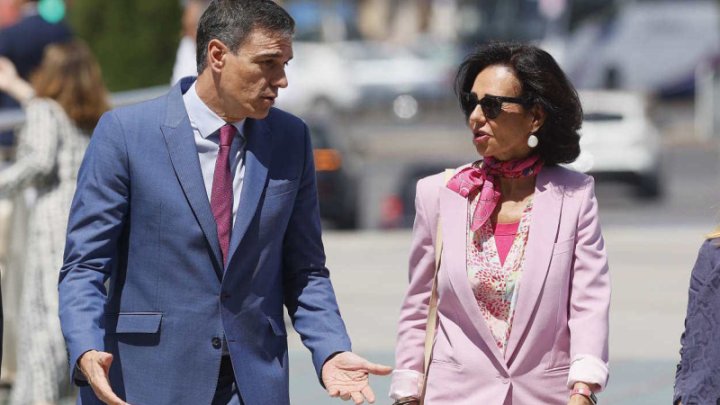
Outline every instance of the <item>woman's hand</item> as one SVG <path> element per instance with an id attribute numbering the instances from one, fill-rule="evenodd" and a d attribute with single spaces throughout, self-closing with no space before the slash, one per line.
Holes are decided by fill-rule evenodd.
<path id="1" fill-rule="evenodd" d="M 578 394 L 576 394 L 571 396 L 569 400 L 568 405 L 592 405 L 592 403 L 588 397 Z"/>
<path id="2" fill-rule="evenodd" d="M 32 87 L 26 81 L 19 77 L 16 69 L 13 63 L 8 59 L 4 57 L 0 57 L 0 91 L 5 92 L 22 104 L 28 101 L 34 94 Z"/>
<path id="3" fill-rule="evenodd" d="M 579 394 L 572 394 L 569 400 L 568 405 L 593 405 L 593 401 L 585 395 Z M 598 391 L 600 387 L 596 384 L 589 385 L 583 382 L 576 382 L 573 387 L 575 389 L 583 390 L 589 394 Z"/>

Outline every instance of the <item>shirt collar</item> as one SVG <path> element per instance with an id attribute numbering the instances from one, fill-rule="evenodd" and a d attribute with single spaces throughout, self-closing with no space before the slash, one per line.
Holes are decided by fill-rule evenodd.
<path id="1" fill-rule="evenodd" d="M 227 123 L 214 112 L 201 100 L 196 91 L 196 83 L 195 81 L 182 97 L 192 126 L 197 129 L 200 134 L 203 138 L 207 138 L 216 132 Z M 239 135 L 243 137 L 243 126 L 245 119 L 231 123 L 237 130 Z"/>

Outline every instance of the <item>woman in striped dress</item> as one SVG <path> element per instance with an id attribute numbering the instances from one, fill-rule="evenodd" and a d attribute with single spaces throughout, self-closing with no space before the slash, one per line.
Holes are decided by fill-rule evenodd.
<path id="1" fill-rule="evenodd" d="M 100 116 L 108 108 L 107 95 L 98 64 L 85 44 L 78 41 L 49 46 L 45 52 L 43 62 L 32 77 L 32 85 L 18 78 L 13 64 L 5 58 L 0 59 L 0 89 L 19 100 L 26 113 L 26 123 L 19 133 L 16 162 L 0 171 L 0 193 L 15 193 L 27 187 L 34 187 L 37 191 L 36 203 L 30 214 L 26 255 L 26 265 L 23 269 L 23 288 L 21 295 L 18 335 L 17 374 L 11 397 L 11 405 L 44 405 L 58 403 L 62 386 L 69 386 L 66 351 L 59 323 L 57 282 L 62 260 L 68 213 L 75 187 L 77 173 L 92 131 Z"/>

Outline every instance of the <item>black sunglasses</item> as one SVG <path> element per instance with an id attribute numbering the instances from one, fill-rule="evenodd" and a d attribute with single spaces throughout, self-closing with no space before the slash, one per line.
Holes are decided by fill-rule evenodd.
<path id="1" fill-rule="evenodd" d="M 502 110 L 502 103 L 513 103 L 528 106 L 530 103 L 528 99 L 524 98 L 498 96 L 486 94 L 482 99 L 478 99 L 477 95 L 474 93 L 463 92 L 461 95 L 462 104 L 468 116 L 478 104 L 481 108 L 486 119 L 493 119 L 497 118 Z"/>

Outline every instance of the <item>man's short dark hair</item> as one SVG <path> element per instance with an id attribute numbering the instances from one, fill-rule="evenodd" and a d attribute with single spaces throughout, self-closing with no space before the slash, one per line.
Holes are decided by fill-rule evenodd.
<path id="1" fill-rule="evenodd" d="M 578 131 L 582 123 L 583 115 L 582 108 L 576 90 L 551 55 L 536 46 L 513 43 L 494 42 L 480 47 L 468 56 L 460 66 L 455 81 L 455 90 L 466 118 L 468 119 L 474 107 L 464 105 L 461 94 L 470 91 L 478 74 L 489 66 L 498 65 L 511 67 L 522 86 L 522 96 L 532 105 L 540 105 L 546 113 L 545 122 L 537 132 L 540 142 L 536 150 L 547 166 L 573 162 L 578 156 L 580 152 Z"/>
<path id="2" fill-rule="evenodd" d="M 295 26 L 293 18 L 281 7 L 272 0 L 213 0 L 200 19 L 197 32 L 197 54 L 196 58 L 198 74 L 203 71 L 207 63 L 207 51 L 208 43 L 213 39 L 218 39 L 227 46 L 232 52 L 236 52 L 253 30 L 258 29 L 289 36 L 293 35 Z"/>

